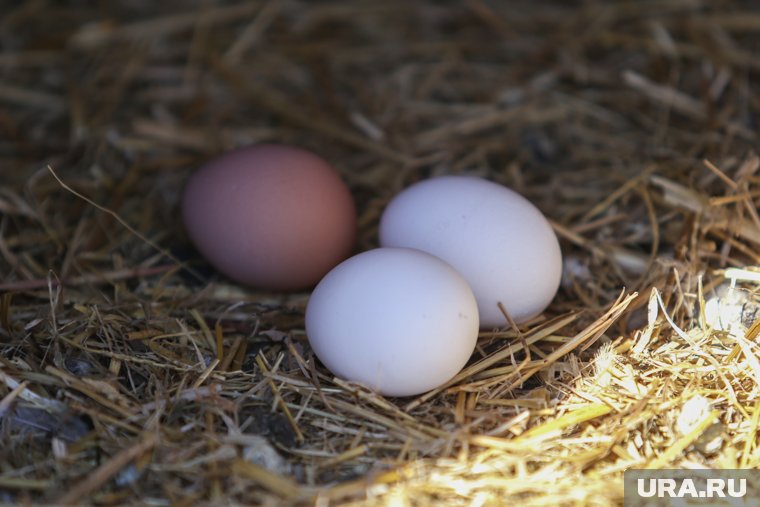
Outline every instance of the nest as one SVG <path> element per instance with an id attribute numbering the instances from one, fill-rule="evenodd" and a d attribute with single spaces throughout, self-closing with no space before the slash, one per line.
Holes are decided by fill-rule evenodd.
<path id="1" fill-rule="evenodd" d="M 760 159 L 752 150 L 758 146 L 760 10 L 750 1 L 566 2 L 249 1 L 17 2 L 0 20 L 0 158 L 0 338 L 0 502 L 110 505 L 281 504 L 326 505 L 606 505 L 622 503 L 622 472 L 632 468 L 756 468 L 760 463 L 756 432 L 760 418 L 758 333 Z M 437 174 L 471 173 L 505 184 L 531 199 L 550 219 L 563 245 L 564 273 L 561 290 L 545 314 L 524 325 L 484 331 L 468 366 L 446 385 L 418 397 L 390 399 L 334 377 L 312 356 L 302 326 L 307 295 L 258 292 L 232 283 L 210 270 L 192 249 L 179 223 L 178 202 L 184 180 L 204 161 L 235 146 L 271 141 L 294 144 L 315 151 L 339 168 L 359 205 L 361 250 L 376 246 L 378 217 L 387 201 L 404 186 Z"/>

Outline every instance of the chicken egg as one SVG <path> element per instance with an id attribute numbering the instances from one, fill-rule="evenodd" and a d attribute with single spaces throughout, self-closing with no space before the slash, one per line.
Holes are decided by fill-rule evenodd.
<path id="1" fill-rule="evenodd" d="M 418 250 L 403 248 L 380 248 L 361 253 L 341 263 L 328 273 L 313 291 L 306 308 L 306 331 L 311 347 L 322 363 L 338 377 L 357 382 L 388 396 L 406 396 L 419 394 L 439 386 L 454 377 L 466 363 L 474 350 L 479 328 L 477 304 L 469 285 L 459 273 L 439 258 Z"/>
<path id="2" fill-rule="evenodd" d="M 386 207 L 380 221 L 380 246 L 415 248 L 439 257 L 460 272 L 469 283 L 478 302 L 480 322 L 483 327 L 505 326 L 507 322 L 497 304 L 501 302 L 516 323 L 524 322 L 540 314 L 549 304 L 558 290 L 562 271 L 562 262 L 559 242 L 549 222 L 533 204 L 517 193 L 497 183 L 471 176 L 442 176 L 416 183 L 395 196 Z"/>
<path id="3" fill-rule="evenodd" d="M 317 155 L 303 149 L 281 145 L 264 144 L 234 150 L 212 160 L 192 175 L 183 192 L 182 214 L 186 230 L 197 249 L 218 271 L 239 282 L 262 289 L 293 290 L 313 286 L 327 272 L 350 254 L 354 246 L 356 233 L 356 212 L 352 196 L 335 169 Z"/>

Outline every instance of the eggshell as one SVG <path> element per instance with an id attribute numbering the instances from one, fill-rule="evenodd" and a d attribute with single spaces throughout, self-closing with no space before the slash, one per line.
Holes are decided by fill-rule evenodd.
<path id="1" fill-rule="evenodd" d="M 461 273 L 471 286 L 478 302 L 481 326 L 487 327 L 508 325 L 497 304 L 502 302 L 512 318 L 518 323 L 527 321 L 539 314 L 549 305 L 559 286 L 562 269 L 561 251 L 557 238 L 547 220 L 533 204 L 515 192 L 501 185 L 480 178 L 465 176 L 442 176 L 417 183 L 399 193 L 388 205 L 381 218 L 379 235 L 381 246 L 417 248 L 441 258 Z"/>
<path id="2" fill-rule="evenodd" d="M 327 272 L 351 253 L 355 242 L 356 228 L 356 210 L 349 191 L 336 171 L 317 155 L 302 149 L 280 145 L 257 145 L 229 152 L 209 162 L 192 176 L 185 187 L 182 206 L 182 215 L 187 232 L 200 253 L 219 271 L 238 282 L 265 289 L 290 290 L 311 287 Z"/>
<path id="3" fill-rule="evenodd" d="M 306 331 L 311 346 L 317 356 L 336 376 L 361 383 L 388 396 L 405 396 L 423 393 L 448 381 L 464 366 L 474 350 L 479 328 L 476 301 L 468 284 L 453 268 L 438 258 L 417 250 L 401 248 L 382 248 L 364 252 L 345 261 L 329 272 L 313 291 L 306 310 Z"/>

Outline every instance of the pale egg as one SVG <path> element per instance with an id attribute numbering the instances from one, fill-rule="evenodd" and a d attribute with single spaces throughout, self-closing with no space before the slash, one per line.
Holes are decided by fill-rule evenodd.
<path id="1" fill-rule="evenodd" d="M 380 244 L 384 247 L 403 247 L 419 249 L 441 258 L 461 273 L 471 286 L 478 303 L 481 327 L 504 326 L 508 324 L 497 304 L 502 303 L 512 318 L 519 324 L 540 314 L 550 304 L 558 289 L 562 272 L 562 261 L 559 243 L 550 223 L 533 204 L 517 193 L 499 184 L 476 177 L 462 176 L 442 176 L 417 183 L 399 193 L 388 205 L 380 220 Z"/>
<path id="2" fill-rule="evenodd" d="M 338 377 L 357 382 L 388 396 L 405 396 L 419 394 L 439 386 L 454 377 L 470 358 L 476 343 L 479 327 L 477 304 L 469 286 L 462 276 L 444 261 L 418 250 L 402 248 L 382 248 L 361 253 L 341 263 L 326 275 L 313 291 L 306 310 L 306 331 L 311 347 L 322 363 Z"/>

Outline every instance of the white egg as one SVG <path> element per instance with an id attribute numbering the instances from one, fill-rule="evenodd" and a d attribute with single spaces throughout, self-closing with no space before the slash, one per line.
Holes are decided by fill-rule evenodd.
<path id="1" fill-rule="evenodd" d="M 306 309 L 306 331 L 311 347 L 321 362 L 338 377 L 357 382 L 390 396 L 406 396 L 420 394 L 443 384 L 459 372 L 469 359 L 474 349 L 479 329 L 477 303 L 469 286 L 462 276 L 444 261 L 421 251 L 403 248 L 380 248 L 359 254 L 341 263 L 326 275 L 313 291 Z"/>
<path id="2" fill-rule="evenodd" d="M 459 271 L 470 284 L 478 303 L 481 327 L 507 326 L 506 320 L 497 305 L 501 301 L 515 322 L 524 322 L 540 314 L 549 304 L 558 290 L 562 271 L 561 252 L 557 238 L 548 221 L 534 205 L 517 193 L 501 185 L 480 178 L 464 176 L 442 176 L 417 183 L 399 193 L 389 204 L 383 214 L 380 225 L 380 242 L 382 247 L 404 247 L 420 249 L 441 258 Z"/>

